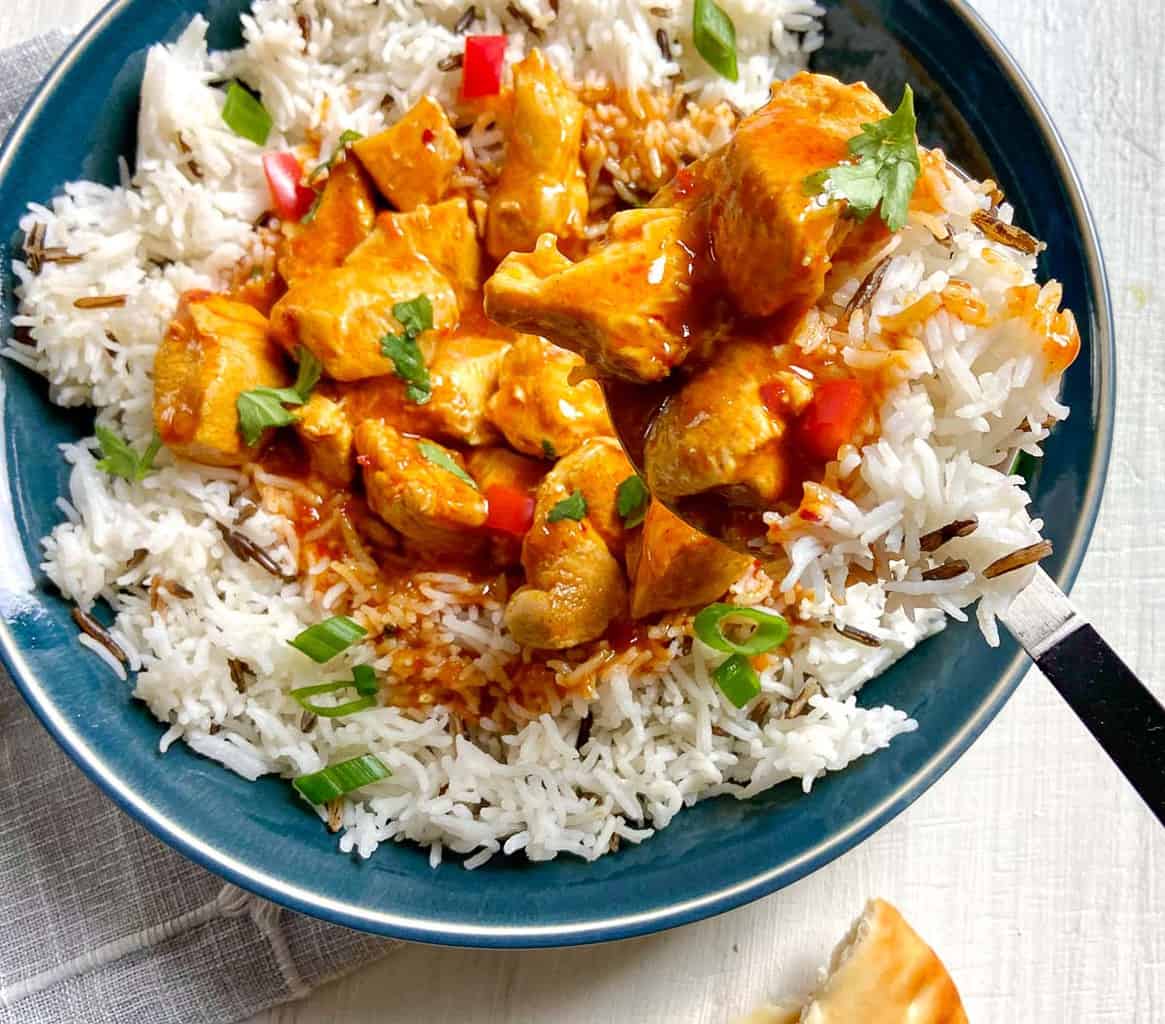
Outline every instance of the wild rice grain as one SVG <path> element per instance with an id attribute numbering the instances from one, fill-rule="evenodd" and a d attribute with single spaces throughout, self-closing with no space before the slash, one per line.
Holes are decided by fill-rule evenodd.
<path id="1" fill-rule="evenodd" d="M 240 694 L 246 691 L 248 683 L 248 676 L 253 675 L 249 666 L 243 661 L 237 658 L 231 657 L 227 662 L 232 682 Z"/>
<path id="2" fill-rule="evenodd" d="M 305 711 L 301 717 L 300 722 L 300 728 L 302 732 L 307 733 L 313 730 L 318 720 L 317 715 L 311 712 Z"/>
<path id="3" fill-rule="evenodd" d="M 148 550 L 144 548 L 137 548 L 126 562 L 126 569 L 131 570 L 139 566 L 149 554 Z"/>
<path id="4" fill-rule="evenodd" d="M 953 539 L 966 537 L 973 533 L 978 527 L 978 518 L 973 516 L 967 519 L 957 520 L 922 536 L 919 541 L 921 550 L 926 553 L 932 553 Z"/>
<path id="5" fill-rule="evenodd" d="M 1051 541 L 1042 540 L 1037 543 L 1011 553 L 995 561 L 984 570 L 982 575 L 987 579 L 993 579 L 1036 563 L 1052 555 L 1054 550 Z"/>
<path id="6" fill-rule="evenodd" d="M 970 565 L 966 560 L 955 559 L 923 571 L 921 578 L 925 581 L 943 581 L 953 579 L 969 571 Z"/>
<path id="7" fill-rule="evenodd" d="M 666 32 L 663 28 L 659 28 L 656 33 L 656 40 L 662 55 L 666 61 L 673 61 L 672 52 L 669 38 Z"/>
<path id="8" fill-rule="evenodd" d="M 447 56 L 439 61 L 436 66 L 439 71 L 444 72 L 452 72 L 462 67 L 464 58 L 463 53 L 455 53 Z"/>
<path id="9" fill-rule="evenodd" d="M 867 275 L 862 281 L 845 309 L 844 313 L 846 320 L 859 310 L 865 311 L 880 287 L 892 261 L 893 257 L 889 255 L 881 260 Z"/>
<path id="10" fill-rule="evenodd" d="M 881 646 L 881 640 L 877 637 L 865 631 L 849 625 L 843 626 L 835 623 L 833 628 L 837 632 L 848 639 L 867 647 L 875 648 Z"/>
<path id="11" fill-rule="evenodd" d="M 42 268 L 44 249 L 44 241 L 47 229 L 43 222 L 37 220 L 26 235 L 23 247 L 26 263 L 31 273 L 39 273 Z"/>
<path id="12" fill-rule="evenodd" d="M 508 4 L 506 10 L 509 15 L 521 21 L 529 32 L 538 40 L 542 40 L 545 34 L 535 24 L 529 14 L 514 4 Z"/>
<path id="13" fill-rule="evenodd" d="M 761 696 L 754 704 L 746 717 L 756 725 L 761 726 L 767 718 L 771 709 L 771 701 L 766 697 Z"/>
<path id="14" fill-rule="evenodd" d="M 591 713 L 587 713 L 580 721 L 578 732 L 574 748 L 580 752 L 589 740 L 593 724 L 593 717 Z"/>
<path id="15" fill-rule="evenodd" d="M 1023 229 L 1003 221 L 982 210 L 977 210 L 972 214 L 971 219 L 974 225 L 990 240 L 1023 253 L 1030 255 L 1043 251 L 1046 245 Z"/>
<path id="16" fill-rule="evenodd" d="M 474 22 L 480 18 L 480 14 L 475 6 L 469 6 L 463 13 L 455 24 L 453 29 L 454 33 L 459 35 L 465 33 Z"/>
<path id="17" fill-rule="evenodd" d="M 43 250 L 41 256 L 42 263 L 74 264 L 82 261 L 83 257 L 78 254 L 70 254 L 65 247 L 53 247 Z"/>
<path id="18" fill-rule="evenodd" d="M 811 698 L 821 693 L 821 687 L 815 680 L 811 680 L 805 686 L 797 697 L 790 703 L 783 716 L 786 720 L 800 717 L 807 710 Z"/>
<path id="19" fill-rule="evenodd" d="M 242 561 L 253 561 L 271 575 L 286 582 L 294 582 L 298 577 L 293 573 L 285 573 L 270 555 L 249 538 L 219 523 L 219 529 L 229 549 Z"/>
<path id="20" fill-rule="evenodd" d="M 74 300 L 73 306 L 78 309 L 93 309 L 116 308 L 125 307 L 127 300 L 127 295 L 90 296 L 80 297 Z"/>
<path id="21" fill-rule="evenodd" d="M 124 651 L 101 624 L 92 615 L 75 606 L 71 613 L 74 621 L 82 631 L 106 649 L 115 659 L 124 664 L 128 664 L 128 658 Z"/>

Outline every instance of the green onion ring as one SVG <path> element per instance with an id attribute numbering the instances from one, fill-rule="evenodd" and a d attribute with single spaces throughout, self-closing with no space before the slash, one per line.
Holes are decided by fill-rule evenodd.
<path id="1" fill-rule="evenodd" d="M 789 623 L 777 613 L 754 608 L 741 607 L 722 603 L 715 603 L 701 610 L 695 617 L 694 628 L 697 635 L 706 645 L 720 652 L 750 656 L 769 652 L 784 643 L 789 633 Z M 746 620 L 756 624 L 756 629 L 745 641 L 738 643 L 726 637 L 723 628 L 728 619 Z"/>
<path id="2" fill-rule="evenodd" d="M 314 804 L 321 804 L 391 775 L 391 771 L 374 755 L 366 754 L 328 767 L 320 771 L 295 778 L 292 784 L 301 794 Z"/>
<path id="3" fill-rule="evenodd" d="M 713 678 L 729 701 L 738 708 L 742 708 L 762 691 L 759 678 L 746 657 L 740 654 L 734 654 L 713 671 Z"/>
<path id="4" fill-rule="evenodd" d="M 345 616 L 335 616 L 310 627 L 288 642 L 314 661 L 321 664 L 327 662 L 366 635 L 366 630 L 353 620 Z"/>

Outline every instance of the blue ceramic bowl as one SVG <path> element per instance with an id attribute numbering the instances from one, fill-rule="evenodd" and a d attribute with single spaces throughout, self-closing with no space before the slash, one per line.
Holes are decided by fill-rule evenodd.
<path id="1" fill-rule="evenodd" d="M 922 728 L 840 774 L 822 779 L 807 798 L 791 783 L 747 803 L 721 798 L 691 808 L 651 841 L 588 865 L 567 856 L 543 865 L 499 857 L 472 874 L 451 863 L 430 871 L 425 853 L 414 846 L 387 844 L 367 863 L 337 854 L 332 837 L 278 779 L 249 783 L 181 747 L 158 755 L 159 726 L 102 664 L 79 648 L 68 607 L 37 573 L 38 541 L 55 523 L 54 499 L 66 488 L 66 470 L 54 446 L 87 434 L 91 416 L 52 407 L 42 380 L 1 359 L 5 396 L 2 463 L 12 504 L 0 509 L 0 584 L 11 590 L 25 560 L 37 587 L 18 601 L 0 587 L 0 649 L 14 680 L 57 741 L 113 799 L 162 839 L 231 881 L 300 911 L 373 932 L 452 945 L 516 947 L 576 944 L 642 934 L 703 918 L 763 896 L 827 864 L 900 812 L 948 768 L 996 714 L 1020 680 L 1027 664 L 1011 642 L 989 650 L 973 627 L 952 627 L 864 689 L 864 703 L 892 703 L 917 719 Z M 1017 207 L 1018 220 L 1050 243 L 1041 269 L 1060 279 L 1080 322 L 1084 354 L 1065 380 L 1072 416 L 1054 435 L 1031 485 L 1035 506 L 1057 551 L 1049 570 L 1065 588 L 1075 578 L 1097 512 L 1109 453 L 1114 403 L 1113 347 L 1109 303 L 1097 240 L 1074 170 L 1047 115 L 1013 61 L 965 3 L 954 0 L 856 0 L 828 4 L 828 39 L 814 66 L 846 78 L 865 78 L 885 96 L 897 96 L 908 79 L 918 92 L 923 142 L 941 145 L 968 170 L 996 177 Z M 0 331 L 9 332 L 13 304 L 9 263 L 25 202 L 46 201 L 63 182 L 78 177 L 114 182 L 117 156 L 133 154 L 137 93 L 147 45 L 175 37 L 194 12 L 209 17 L 213 47 L 237 45 L 240 0 L 115 0 L 83 32 L 48 77 L 0 152 L 0 239 L 5 240 Z"/>

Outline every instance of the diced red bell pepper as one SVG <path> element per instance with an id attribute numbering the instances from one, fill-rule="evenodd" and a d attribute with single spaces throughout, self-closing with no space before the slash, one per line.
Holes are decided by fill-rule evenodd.
<path id="1" fill-rule="evenodd" d="M 461 94 L 464 100 L 496 95 L 500 92 L 507 38 L 503 35 L 475 35 L 466 37 L 464 56 Z"/>
<path id="2" fill-rule="evenodd" d="M 842 446 L 853 441 L 866 409 L 866 398 L 861 384 L 855 379 L 835 379 L 824 381 L 818 385 L 813 398 L 799 422 L 798 433 L 802 448 L 808 453 L 824 461 L 833 460 Z"/>
<path id="3" fill-rule="evenodd" d="M 302 184 L 303 170 L 295 155 L 288 152 L 270 152 L 263 154 L 262 161 L 275 212 L 281 220 L 297 222 L 308 212 L 316 198 L 316 191 Z"/>
<path id="4" fill-rule="evenodd" d="M 487 487 L 485 494 L 488 506 L 486 528 L 518 536 L 524 536 L 533 524 L 535 505 L 534 498 L 520 489 L 500 484 Z"/>

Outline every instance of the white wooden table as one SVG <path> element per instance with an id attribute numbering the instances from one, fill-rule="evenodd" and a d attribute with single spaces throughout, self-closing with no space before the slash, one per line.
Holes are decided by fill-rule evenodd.
<path id="1" fill-rule="evenodd" d="M 1045 681 L 1034 674 L 966 757 L 906 813 L 840 861 L 773 897 L 713 920 L 650 938 L 575 950 L 516 953 L 407 948 L 300 1003 L 263 1015 L 251 1024 L 410 1022 L 476 1024 L 631 1022 L 638 1024 L 722 1024 L 770 994 L 807 987 L 832 944 L 869 895 L 880 894 L 898 903 L 953 971 L 974 1024 L 1001 1022 L 1165 1022 L 1165 836 Z M 1019 59 L 1052 111 L 1082 174 L 1105 244 L 1117 316 L 1120 401 L 1114 459 L 1104 511 L 1074 597 L 1140 675 L 1165 685 L 1165 413 L 1165 294 L 1154 279 L 1165 260 L 1165 22 L 1154 0 L 977 0 L 978 6 Z M 75 25 L 95 11 L 104 0 L 1 0 L 0 47 L 51 27 Z"/>

